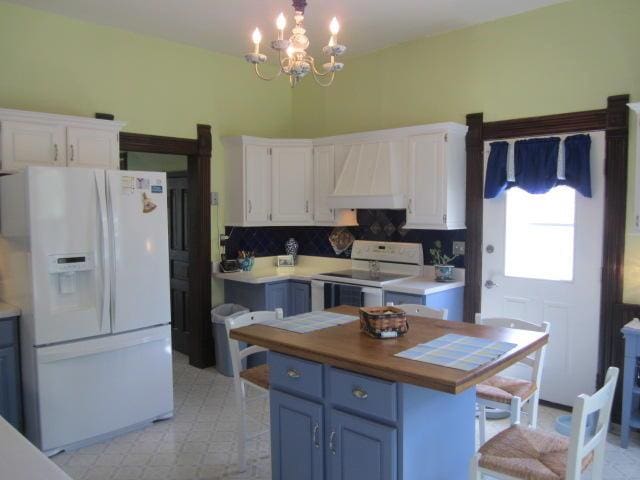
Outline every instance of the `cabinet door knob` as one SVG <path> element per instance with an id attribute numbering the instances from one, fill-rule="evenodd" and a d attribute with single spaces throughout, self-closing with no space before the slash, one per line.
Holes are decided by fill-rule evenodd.
<path id="1" fill-rule="evenodd" d="M 58 144 L 54 144 L 54 162 L 56 162 L 58 161 L 59 149 Z"/>
<path id="2" fill-rule="evenodd" d="M 75 160 L 74 144 L 70 145 L 70 162 L 73 162 Z"/>
<path id="3" fill-rule="evenodd" d="M 352 391 L 353 396 L 359 399 L 365 399 L 368 397 L 368 393 L 363 389 L 359 387 L 355 387 Z"/>
<path id="4" fill-rule="evenodd" d="M 319 424 L 315 423 L 313 430 L 313 443 L 316 448 L 320 448 L 319 432 L 320 428 Z"/>
<path id="5" fill-rule="evenodd" d="M 335 440 L 336 431 L 334 430 L 332 430 L 332 431 L 329 438 L 329 448 L 332 454 L 335 455 L 336 455 L 335 443 L 334 439 Z"/>
<path id="6" fill-rule="evenodd" d="M 295 379 L 299 379 L 301 376 L 300 372 L 292 368 L 289 368 L 287 371 L 287 376 L 290 378 Z"/>

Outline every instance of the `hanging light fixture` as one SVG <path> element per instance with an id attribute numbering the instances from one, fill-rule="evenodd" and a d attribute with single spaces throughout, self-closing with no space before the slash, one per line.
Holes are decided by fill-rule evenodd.
<path id="1" fill-rule="evenodd" d="M 245 59 L 254 66 L 257 76 L 263 80 L 270 81 L 284 73 L 289 76 L 289 81 L 292 87 L 301 81 L 310 72 L 318 84 L 322 86 L 328 86 L 332 84 L 336 72 L 343 69 L 344 64 L 336 61 L 336 57 L 343 54 L 347 50 L 345 46 L 339 44 L 337 38 L 340 28 L 338 20 L 334 17 L 331 21 L 329 27 L 331 35 L 328 43 L 323 49 L 323 53 L 329 57 L 329 61 L 323 64 L 319 70 L 316 66 L 314 58 L 307 53 L 310 43 L 303 25 L 305 8 L 307 4 L 306 0 L 293 0 L 295 26 L 289 39 L 284 39 L 284 31 L 287 22 L 284 14 L 280 13 L 276 20 L 278 35 L 277 39 L 271 42 L 271 48 L 278 52 L 279 67 L 277 73 L 270 77 L 264 75 L 260 70 L 259 65 L 267 62 L 267 56 L 260 52 L 260 44 L 262 40 L 262 35 L 259 29 L 255 29 L 252 35 L 254 46 L 254 51 L 245 55 Z"/>

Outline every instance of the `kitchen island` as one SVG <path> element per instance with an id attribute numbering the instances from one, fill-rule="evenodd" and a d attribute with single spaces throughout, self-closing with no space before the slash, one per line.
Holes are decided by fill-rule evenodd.
<path id="1" fill-rule="evenodd" d="M 376 340 L 361 333 L 357 321 L 305 334 L 300 334 L 258 324 L 233 330 L 230 335 L 235 339 L 269 348 L 272 466 L 273 480 L 455 480 L 467 478 L 468 465 L 475 449 L 475 384 L 494 375 L 546 344 L 548 335 L 540 333 L 420 318 L 409 317 L 410 329 L 406 335 L 398 339 Z M 395 354 L 450 333 L 513 343 L 515 347 L 500 357 L 471 371 L 464 371 L 397 357 Z M 341 306 L 330 310 L 357 317 L 358 308 Z"/>

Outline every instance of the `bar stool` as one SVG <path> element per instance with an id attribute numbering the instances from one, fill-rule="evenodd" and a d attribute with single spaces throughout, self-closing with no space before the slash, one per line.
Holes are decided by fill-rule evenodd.
<path id="1" fill-rule="evenodd" d="M 225 325 L 228 338 L 234 381 L 236 404 L 238 408 L 237 441 L 239 470 L 243 472 L 246 468 L 246 443 L 250 440 L 268 432 L 268 429 L 257 432 L 250 436 L 247 435 L 247 385 L 259 390 L 260 394 L 250 399 L 254 400 L 267 397 L 269 388 L 269 370 L 266 364 L 250 368 L 243 368 L 243 360 L 252 355 L 268 350 L 258 346 L 250 346 L 240 349 L 240 343 L 230 337 L 230 330 L 282 317 L 282 310 L 276 311 L 266 311 L 250 312 L 234 317 L 225 318 Z"/>
<path id="2" fill-rule="evenodd" d="M 545 345 L 531 356 L 525 358 L 518 362 L 531 370 L 531 375 L 529 380 L 496 375 L 478 384 L 476 388 L 477 396 L 476 401 L 479 408 L 479 436 L 481 445 L 486 441 L 486 408 L 489 407 L 500 410 L 510 410 L 511 425 L 520 423 L 521 409 L 525 406 L 528 426 L 535 428 L 537 423 L 539 391 L 546 347 Z M 502 318 L 482 318 L 480 314 L 476 314 L 476 324 L 519 329 L 540 332 L 549 333 L 550 326 L 548 322 L 544 322 L 540 325 L 516 319 Z"/>
<path id="3" fill-rule="evenodd" d="M 405 311 L 408 315 L 437 319 L 446 320 L 448 315 L 448 309 L 434 309 L 423 305 L 417 304 L 403 304 L 395 306 Z M 393 302 L 387 302 L 387 306 L 394 306 Z"/>
<path id="4" fill-rule="evenodd" d="M 569 439 L 537 429 L 514 425 L 503 431 L 485 443 L 471 460 L 469 480 L 481 480 L 485 474 L 493 478 L 501 479 L 544 480 L 554 479 L 577 480 L 592 462 L 592 480 L 601 480 L 603 473 L 606 437 L 608 432 L 612 403 L 619 371 L 616 367 L 610 367 L 607 372 L 604 386 L 594 394 L 590 396 L 583 394 L 578 396 L 572 415 L 571 434 Z M 598 411 L 598 421 L 594 435 L 588 438 L 586 426 L 588 416 Z"/>

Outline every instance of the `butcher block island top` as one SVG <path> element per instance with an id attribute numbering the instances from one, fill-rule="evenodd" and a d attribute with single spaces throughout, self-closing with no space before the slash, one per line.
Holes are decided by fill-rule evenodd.
<path id="1" fill-rule="evenodd" d="M 231 330 L 231 338 L 261 346 L 273 351 L 325 364 L 370 376 L 392 381 L 416 385 L 448 393 L 457 394 L 496 374 L 532 353 L 548 342 L 548 334 L 504 328 L 500 328 L 450 321 L 408 316 L 409 332 L 400 338 L 380 340 L 372 338 L 360 331 L 359 321 L 302 334 L 258 324 Z M 515 347 L 498 358 L 475 369 L 467 371 L 401 358 L 393 355 L 447 334 L 455 334 L 514 343 Z M 359 308 L 340 305 L 328 311 L 358 316 Z"/>

